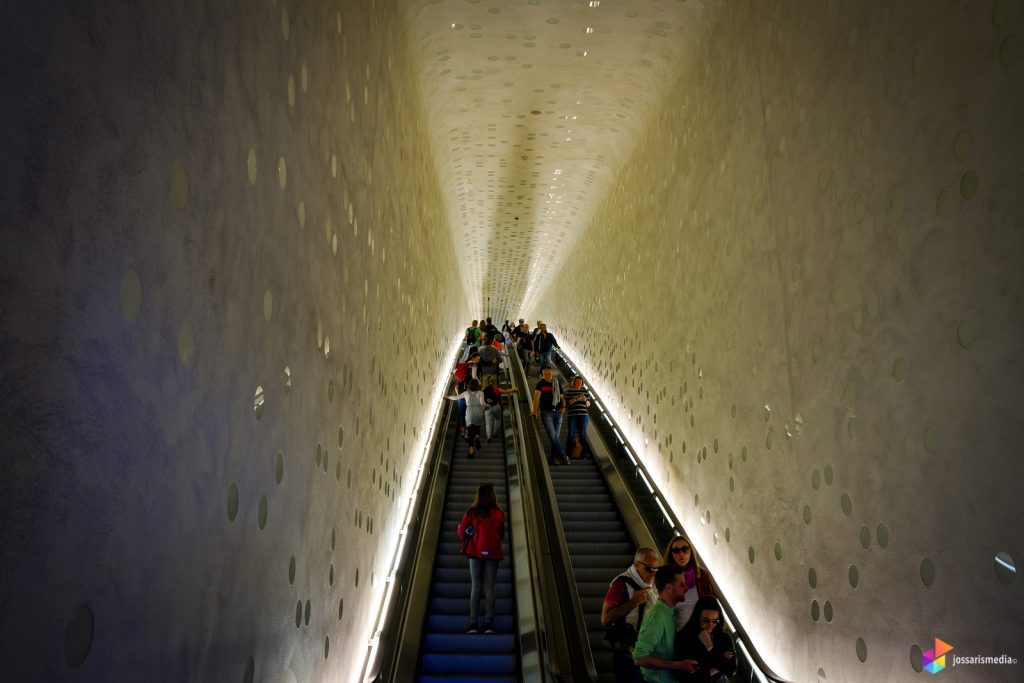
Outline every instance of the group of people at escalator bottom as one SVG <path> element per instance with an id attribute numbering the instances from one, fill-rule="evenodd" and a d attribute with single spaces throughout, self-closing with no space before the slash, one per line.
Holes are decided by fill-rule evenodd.
<path id="1" fill-rule="evenodd" d="M 652 548 L 641 548 L 635 553 L 632 565 L 611 580 L 602 605 L 601 622 L 607 629 L 604 646 L 611 649 L 615 678 L 620 683 L 716 682 L 735 674 L 737 667 L 733 640 L 723 627 L 723 615 L 710 574 L 701 564 L 689 538 L 676 534 L 666 546 L 662 557 Z M 502 543 L 505 533 L 505 514 L 497 500 L 493 484 L 486 482 L 478 486 L 474 500 L 460 521 L 457 531 L 469 562 L 471 584 L 468 634 L 479 633 L 479 609 L 481 596 L 484 602 L 484 634 L 494 634 L 495 577 L 503 555 Z"/>
<path id="2" fill-rule="evenodd" d="M 734 642 L 723 626 L 723 615 L 710 575 L 700 562 L 691 542 L 684 535 L 675 535 L 661 556 L 652 548 L 640 548 L 634 556 L 634 563 L 612 581 L 603 601 L 601 620 L 606 629 L 605 646 L 612 650 L 616 681 L 627 683 L 649 682 L 668 683 L 672 681 L 715 682 L 735 674 L 737 667 Z"/>

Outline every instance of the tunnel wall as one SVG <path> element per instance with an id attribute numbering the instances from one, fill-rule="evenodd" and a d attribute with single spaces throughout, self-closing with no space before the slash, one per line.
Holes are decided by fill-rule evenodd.
<path id="1" fill-rule="evenodd" d="M 3 211 L 0 432 L 4 435 L 2 516 L 3 630 L 0 647 L 4 680 L 352 681 L 362 662 L 431 414 L 438 373 L 446 371 L 465 304 L 395 2 L 265 2 L 31 3 L 9 9 L 3 23 Z"/>
<path id="2" fill-rule="evenodd" d="M 1024 524 L 1018 508 L 1024 438 L 1021 412 L 1024 226 L 1020 162 L 1024 148 L 1024 61 L 1020 54 L 1024 14 L 1018 2 L 833 3 L 731 3 L 708 10 L 708 32 L 695 36 L 688 66 L 538 310 L 523 314 L 542 318 L 608 401 L 770 665 L 792 681 L 913 680 L 934 637 L 954 645 L 953 655 L 1020 655 L 1024 586 L 993 562 L 1000 551 L 1021 562 Z M 994 664 L 949 672 L 957 680 L 1010 680 L 1020 675 Z"/>

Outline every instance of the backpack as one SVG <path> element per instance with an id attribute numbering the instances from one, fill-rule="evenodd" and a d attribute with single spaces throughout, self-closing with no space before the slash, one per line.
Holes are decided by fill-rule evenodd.
<path id="1" fill-rule="evenodd" d="M 455 369 L 454 374 L 456 381 L 460 383 L 464 382 L 467 378 L 469 362 L 467 361 L 458 363 Z"/>

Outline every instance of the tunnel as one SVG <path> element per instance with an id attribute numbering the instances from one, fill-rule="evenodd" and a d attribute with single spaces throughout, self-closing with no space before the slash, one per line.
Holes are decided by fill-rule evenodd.
<path id="1" fill-rule="evenodd" d="M 3 679 L 10 681 L 363 681 L 379 649 L 378 632 L 409 513 L 418 503 L 431 433 L 463 334 L 472 319 L 544 321 L 604 406 L 700 552 L 762 658 L 788 681 L 1022 680 L 1024 520 L 1018 505 L 1024 471 L 1024 7 L 1019 0 L 813 0 L 296 0 L 38 3 L 7 5 L 0 30 L 3 55 L 3 232 L 0 319 L 3 457 Z M 958 655 L 1003 659 L 923 672 L 922 657 L 940 639 Z"/>

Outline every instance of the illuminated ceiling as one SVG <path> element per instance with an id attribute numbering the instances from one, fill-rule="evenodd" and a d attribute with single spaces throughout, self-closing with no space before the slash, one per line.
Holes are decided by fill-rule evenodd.
<path id="1" fill-rule="evenodd" d="M 677 0 L 405 0 L 404 14 L 448 216 L 472 313 L 485 312 L 499 318 L 526 316 L 545 292 L 587 225 L 666 91 L 678 77 L 687 35 L 695 35 L 703 3 Z"/>

